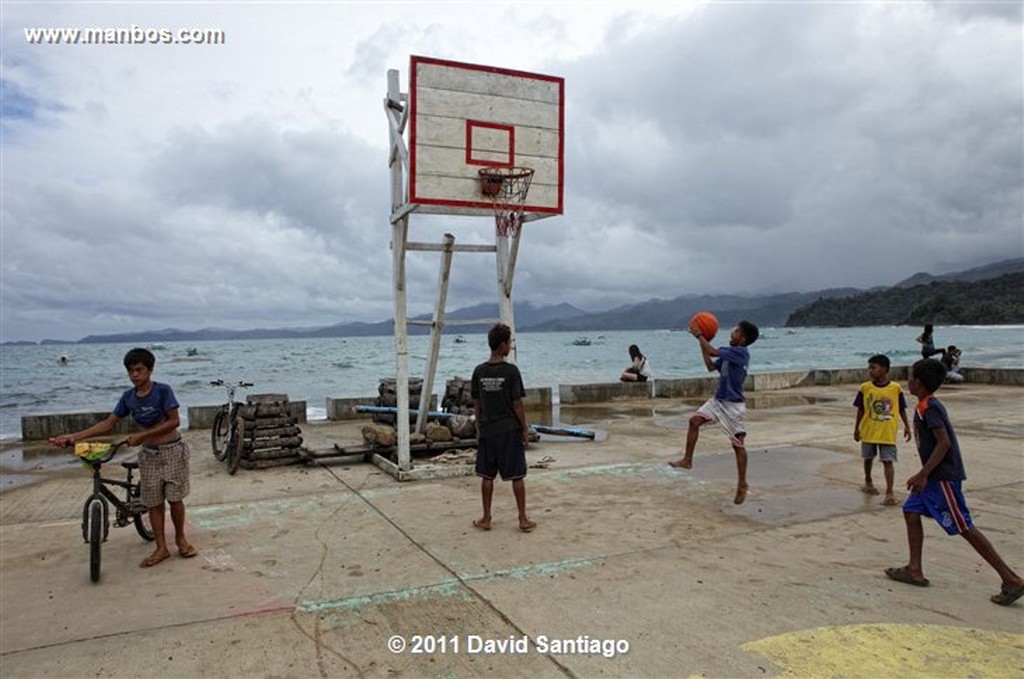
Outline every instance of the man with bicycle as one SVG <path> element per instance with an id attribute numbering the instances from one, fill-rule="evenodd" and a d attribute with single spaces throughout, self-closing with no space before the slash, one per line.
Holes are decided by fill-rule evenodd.
<path id="1" fill-rule="evenodd" d="M 139 564 L 145 568 L 153 566 L 170 557 L 165 534 L 165 501 L 169 504 L 171 519 L 175 529 L 175 540 L 180 557 L 189 558 L 198 555 L 198 551 L 185 537 L 185 499 L 189 492 L 189 449 L 178 431 L 180 424 L 179 405 L 170 386 L 151 380 L 156 358 L 148 349 L 134 348 L 125 355 L 124 364 L 133 387 L 124 392 L 110 415 L 100 422 L 82 431 L 50 438 L 50 444 L 57 446 L 73 445 L 74 441 L 110 433 L 121 419 L 129 415 L 142 430 L 129 434 L 126 440 L 129 446 L 143 446 L 138 456 L 141 487 L 140 500 L 149 510 L 150 523 L 155 534 L 156 550 Z"/>

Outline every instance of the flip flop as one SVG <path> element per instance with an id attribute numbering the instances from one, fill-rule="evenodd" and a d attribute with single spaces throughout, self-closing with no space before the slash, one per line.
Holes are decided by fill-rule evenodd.
<path id="1" fill-rule="evenodd" d="M 668 465 L 674 468 L 687 469 L 692 468 L 692 461 L 688 467 L 680 460 L 673 460 L 668 462 Z"/>
<path id="2" fill-rule="evenodd" d="M 1008 606 L 1024 596 L 1024 586 L 1012 587 L 1003 585 L 999 594 L 993 595 L 990 599 L 992 602 L 1002 606 Z"/>
<path id="3" fill-rule="evenodd" d="M 525 533 L 528 533 L 532 531 L 537 527 L 537 522 L 529 520 L 525 523 L 520 523 L 519 530 Z"/>
<path id="4" fill-rule="evenodd" d="M 154 553 L 145 558 L 140 564 L 140 567 L 145 568 L 150 568 L 169 558 L 171 553 L 160 555 Z"/>
<path id="5" fill-rule="evenodd" d="M 893 495 L 887 495 L 883 501 L 882 504 L 886 506 L 895 506 L 899 504 L 899 500 Z"/>
<path id="6" fill-rule="evenodd" d="M 491 530 L 491 524 L 483 522 L 480 518 L 473 521 L 473 526 L 480 530 L 487 531 Z"/>
<path id="7" fill-rule="evenodd" d="M 921 587 L 926 587 L 930 585 L 930 581 L 926 578 L 916 579 L 909 571 L 906 566 L 895 568 L 886 568 L 885 573 L 889 578 L 903 583 Z"/>
<path id="8" fill-rule="evenodd" d="M 198 555 L 198 551 L 195 546 L 190 544 L 185 550 L 179 549 L 178 551 L 179 555 L 183 558 L 192 558 Z"/>

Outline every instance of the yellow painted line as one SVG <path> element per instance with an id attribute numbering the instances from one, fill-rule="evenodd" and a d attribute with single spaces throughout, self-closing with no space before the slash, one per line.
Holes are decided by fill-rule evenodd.
<path id="1" fill-rule="evenodd" d="M 1024 676 L 1024 634 L 1011 634 L 971 628 L 920 624 L 863 624 L 802 630 L 742 644 L 741 650 L 760 654 L 778 667 L 780 677 L 822 678 L 884 677 L 897 676 L 901 678 L 968 677 L 1018 678 Z"/>

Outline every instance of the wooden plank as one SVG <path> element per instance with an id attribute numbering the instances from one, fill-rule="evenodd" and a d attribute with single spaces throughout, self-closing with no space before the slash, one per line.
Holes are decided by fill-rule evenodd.
<path id="1" fill-rule="evenodd" d="M 417 98 L 427 89 L 470 92 L 493 97 L 507 97 L 547 103 L 558 103 L 561 93 L 563 80 L 552 76 L 536 77 L 544 74 L 512 74 L 455 67 L 442 64 L 420 62 L 416 64 Z"/>

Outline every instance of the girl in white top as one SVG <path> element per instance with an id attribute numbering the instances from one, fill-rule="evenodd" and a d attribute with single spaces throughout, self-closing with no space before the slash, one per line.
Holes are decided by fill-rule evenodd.
<path id="1" fill-rule="evenodd" d="M 630 366 L 626 368 L 620 376 L 620 381 L 636 381 L 645 382 L 650 378 L 651 372 L 648 360 L 640 351 L 637 345 L 630 345 L 628 350 L 632 362 Z"/>

